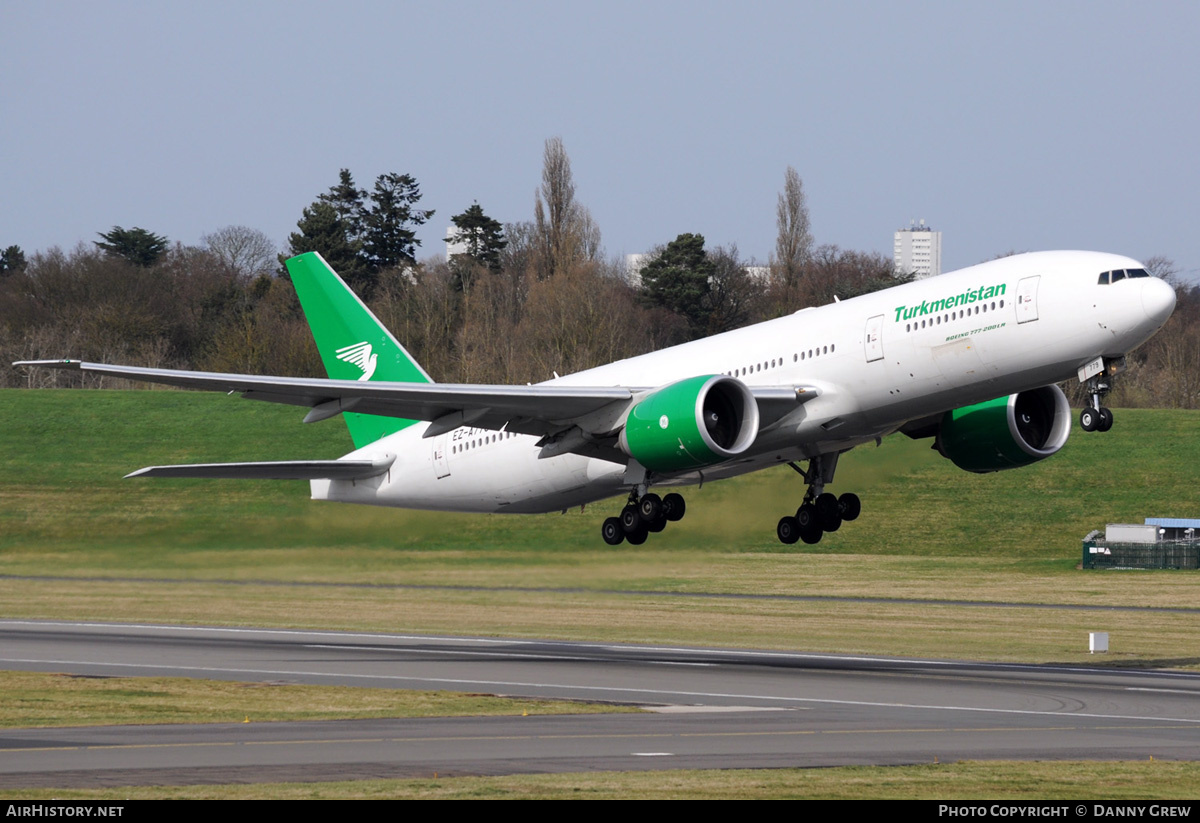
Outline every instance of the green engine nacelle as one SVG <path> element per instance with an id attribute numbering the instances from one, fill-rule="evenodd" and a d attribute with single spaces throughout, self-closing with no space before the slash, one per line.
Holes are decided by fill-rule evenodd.
<path id="1" fill-rule="evenodd" d="M 1057 386 L 1052 385 L 945 412 L 940 424 L 936 446 L 940 452 L 964 470 L 983 473 L 1024 466 L 1055 454 L 1065 443 L 1070 432 L 1071 414 L 1065 395 Z"/>
<path id="2" fill-rule="evenodd" d="M 759 411 L 753 395 L 742 382 L 724 375 L 706 375 L 685 379 L 652 392 L 631 409 L 619 438 L 620 448 L 649 470 L 663 472 L 687 470 L 710 466 L 741 454 L 755 441 L 759 426 Z"/>

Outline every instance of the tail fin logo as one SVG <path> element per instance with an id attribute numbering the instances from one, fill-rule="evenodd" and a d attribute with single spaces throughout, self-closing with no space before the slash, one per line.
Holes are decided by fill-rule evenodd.
<path id="1" fill-rule="evenodd" d="M 369 381 L 376 369 L 379 355 L 373 353 L 371 344 L 364 341 L 337 349 L 336 354 L 337 359 L 350 363 L 363 371 L 363 375 L 357 379 L 361 382 Z"/>

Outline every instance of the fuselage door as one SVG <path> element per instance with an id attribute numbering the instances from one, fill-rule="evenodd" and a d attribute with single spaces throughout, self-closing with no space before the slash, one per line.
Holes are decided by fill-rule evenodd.
<path id="1" fill-rule="evenodd" d="M 1037 293 L 1040 276 L 1031 276 L 1019 281 L 1017 289 L 1017 299 L 1016 310 L 1018 323 L 1024 323 L 1038 320 L 1037 299 Z"/>
<path id="2" fill-rule="evenodd" d="M 439 479 L 449 476 L 450 472 L 448 463 L 449 435 L 443 435 L 434 439 L 432 456 L 435 470 L 435 475 Z"/>
<path id="3" fill-rule="evenodd" d="M 884 315 L 878 315 L 868 319 L 865 332 L 865 353 L 867 363 L 882 359 L 884 355 L 882 343 L 882 333 L 884 321 Z"/>

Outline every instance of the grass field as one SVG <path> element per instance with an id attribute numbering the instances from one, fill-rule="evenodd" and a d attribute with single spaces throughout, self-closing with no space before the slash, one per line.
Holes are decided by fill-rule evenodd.
<path id="1" fill-rule="evenodd" d="M 451 692 L 202 680 L 198 679 L 150 677 L 98 677 L 36 672 L 0 672 L 0 728 L 16 728 L 194 723 L 247 723 L 412 717 L 578 714 L 637 711 L 631 708 L 576 702 L 512 698 Z"/>
<path id="2" fill-rule="evenodd" d="M 108 570 L 164 569 L 206 551 L 326 549 L 385 550 L 395 559 L 385 571 L 408 571 L 423 556 L 460 552 L 501 572 L 513 564 L 506 552 L 521 551 L 519 566 L 536 567 L 565 555 L 623 557 L 702 551 L 721 554 L 840 555 L 1021 558 L 1037 563 L 1074 565 L 1083 533 L 1106 522 L 1139 522 L 1144 515 L 1191 516 L 1200 502 L 1200 414 L 1178 411 L 1123 410 L 1113 431 L 1104 436 L 1076 432 L 1060 455 L 1024 469 L 985 475 L 963 473 L 929 449 L 929 443 L 893 435 L 879 447 L 863 447 L 844 456 L 834 491 L 856 489 L 864 498 L 863 517 L 814 547 L 783 547 L 774 536 L 774 521 L 793 508 L 804 490 L 799 477 L 784 467 L 687 491 L 689 516 L 641 548 L 600 549 L 598 520 L 620 507 L 618 499 L 563 516 L 447 515 L 309 502 L 304 482 L 273 481 L 121 480 L 123 473 L 143 465 L 172 462 L 337 457 L 352 447 L 339 420 L 301 426 L 297 409 L 215 395 L 173 391 L 93 392 L 0 390 L 5 435 L 0 440 L 1 491 L 0 544 L 11 570 L 43 568 L 47 551 L 115 553 L 98 557 Z M 342 579 L 378 579 L 380 556 L 366 565 L 332 570 Z M 204 559 L 192 566 L 223 568 Z M 249 557 L 236 565 L 259 566 Z"/>
<path id="3" fill-rule="evenodd" d="M 340 420 L 303 426 L 295 409 L 216 395 L 173 391 L 126 392 L 0 391 L 0 414 L 7 424 L 0 448 L 0 593 L 8 616 L 446 632 L 895 653 L 894 639 L 870 629 L 882 620 L 904 635 L 904 653 L 985 659 L 1082 660 L 1086 630 L 1107 629 L 1113 633 L 1113 663 L 1198 665 L 1200 614 L 1130 612 L 1098 621 L 1096 613 L 1024 609 L 992 610 L 930 602 L 950 600 L 1177 608 L 1200 606 L 1200 576 L 1177 572 L 1084 572 L 1076 570 L 1081 536 L 1107 522 L 1138 522 L 1146 515 L 1187 516 L 1200 510 L 1200 414 L 1124 409 L 1107 435 L 1076 433 L 1059 455 L 1025 469 L 979 476 L 960 471 L 920 442 L 896 436 L 844 456 L 835 490 L 855 489 L 864 499 L 864 515 L 815 546 L 782 546 L 774 538 L 774 523 L 802 494 L 803 484 L 785 467 L 688 491 L 689 516 L 643 546 L 611 548 L 599 541 L 598 524 L 618 500 L 559 515 L 524 516 L 440 514 L 312 502 L 302 481 L 123 480 L 124 473 L 144 465 L 169 462 L 337 457 L 351 446 Z M 891 598 L 897 602 L 797 601 L 796 596 Z M 730 594 L 729 598 L 668 598 L 666 593 Z"/>
<path id="4" fill-rule="evenodd" d="M 1200 763 L 1156 762 L 968 762 L 891 767 L 850 767 L 819 769 L 624 772 L 375 780 L 334 783 L 238 784 L 167 787 L 123 787 L 112 789 L 48 789 L 0 791 L 2 799 L 59 800 L 216 799 L 639 799 L 935 799 L 940 801 L 1017 800 L 1192 800 L 1200 777 Z"/>
<path id="5" fill-rule="evenodd" d="M 863 498 L 863 516 L 814 547 L 780 545 L 773 525 L 803 494 L 802 481 L 786 467 L 686 491 L 689 516 L 640 547 L 607 548 L 599 539 L 599 522 L 620 507 L 617 499 L 563 515 L 523 516 L 433 514 L 311 502 L 304 482 L 122 480 L 127 471 L 158 463 L 338 457 L 351 447 L 340 420 L 304 426 L 296 409 L 214 395 L 170 391 L 90 392 L 0 390 L 0 599 L 3 616 L 359 629 L 745 646 L 995 660 L 1086 662 L 1086 632 L 1112 632 L 1111 665 L 1200 667 L 1200 610 L 1200 576 L 1189 572 L 1087 572 L 1077 570 L 1082 535 L 1109 522 L 1140 522 L 1144 516 L 1195 516 L 1200 510 L 1200 415 L 1192 412 L 1119 410 L 1115 429 L 1105 435 L 1075 431 L 1062 453 L 1026 469 L 981 476 L 961 472 L 928 448 L 930 442 L 894 437 L 844 456 L 833 491 L 853 490 Z M 1184 609 L 1171 612 L 1050 611 L 1039 606 L 1060 604 Z M 1024 603 L 1024 608 L 992 609 L 944 601 Z"/>

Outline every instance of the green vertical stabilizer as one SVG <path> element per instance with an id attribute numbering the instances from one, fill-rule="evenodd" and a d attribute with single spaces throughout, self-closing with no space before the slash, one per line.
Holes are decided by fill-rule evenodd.
<path id="1" fill-rule="evenodd" d="M 329 377 L 343 380 L 433 383 L 430 377 L 317 252 L 309 252 L 286 260 L 286 265 Z M 383 416 L 345 412 L 344 417 L 355 447 L 360 448 L 411 425 L 417 421 Z"/>

